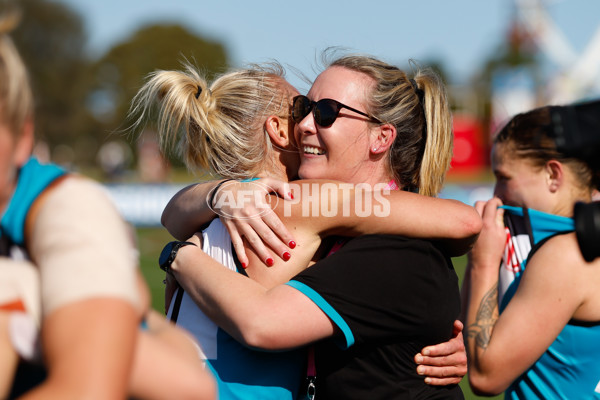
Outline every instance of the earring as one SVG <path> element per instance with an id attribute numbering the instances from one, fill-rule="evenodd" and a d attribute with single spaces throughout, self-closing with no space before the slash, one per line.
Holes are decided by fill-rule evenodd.
<path id="1" fill-rule="evenodd" d="M 379 149 L 377 147 L 373 147 L 372 151 L 375 152 Z"/>

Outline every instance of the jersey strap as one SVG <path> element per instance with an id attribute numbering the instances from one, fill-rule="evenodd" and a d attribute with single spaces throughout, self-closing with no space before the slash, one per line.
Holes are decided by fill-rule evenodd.
<path id="1" fill-rule="evenodd" d="M 504 209 L 504 220 L 506 232 L 506 240 L 505 249 L 500 267 L 498 292 L 500 311 L 504 309 L 515 292 L 532 250 L 538 247 L 544 241 L 554 235 L 574 231 L 574 222 L 572 218 L 545 213 L 537 210 L 520 207 L 504 206 L 499 207 Z"/>
<path id="2" fill-rule="evenodd" d="M 28 162 L 20 169 L 18 179 L 17 186 L 5 213 L 0 220 L 0 235 L 8 235 L 12 242 L 20 246 L 24 246 L 24 238 L 25 222 L 29 211 L 36 198 L 54 181 L 67 173 L 64 169 L 52 164 L 40 164 L 36 158 L 30 158 Z"/>

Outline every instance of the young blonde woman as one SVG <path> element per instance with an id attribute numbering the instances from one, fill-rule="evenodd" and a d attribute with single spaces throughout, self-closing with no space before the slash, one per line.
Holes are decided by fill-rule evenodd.
<path id="1" fill-rule="evenodd" d="M 315 104 L 300 96 L 278 74 L 271 74 L 272 85 L 287 88 L 278 95 L 272 88 L 266 104 L 276 108 L 251 106 L 250 110 L 258 110 L 264 114 L 255 120 L 250 113 L 239 115 L 251 117 L 245 124 L 228 123 L 225 117 L 229 103 L 220 103 L 224 88 L 232 88 L 221 77 L 208 88 L 198 76 L 185 80 L 184 75 L 157 73 L 143 92 L 142 99 L 160 99 L 160 115 L 167 117 L 158 125 L 174 128 L 160 131 L 168 138 L 181 127 L 185 158 L 195 167 L 208 167 L 224 176 L 245 177 L 271 175 L 284 179 L 295 178 L 295 169 L 273 161 L 288 157 L 297 157 L 296 144 L 302 138 L 290 136 L 289 124 L 303 121 L 307 115 L 317 115 L 326 132 L 337 127 L 340 133 L 348 128 L 345 139 L 326 150 L 340 155 L 338 167 L 349 165 L 367 174 L 337 174 L 327 165 L 319 178 L 325 178 L 329 169 L 337 179 L 393 187 L 392 181 L 401 180 L 400 187 L 419 188 L 428 194 L 436 193 L 440 188 L 450 157 L 452 132 L 443 92 L 434 93 L 440 88 L 432 75 L 421 75 L 416 78 L 431 91 L 426 98 L 435 103 L 432 108 L 445 115 L 440 126 L 438 119 L 431 121 L 432 148 L 440 150 L 445 156 L 435 171 L 425 171 L 421 178 L 417 167 L 401 177 L 395 160 L 407 155 L 393 155 L 391 165 L 387 156 L 394 142 L 400 149 L 405 147 L 404 139 L 396 139 L 396 127 L 400 127 L 417 149 L 411 160 L 418 165 L 422 157 L 431 160 L 431 148 L 423 157 L 425 116 L 418 88 L 412 85 L 402 71 L 396 69 L 398 92 L 405 96 L 398 119 L 395 123 L 385 123 L 377 113 L 367 113 L 366 103 L 355 98 L 328 100 L 323 97 Z M 436 239 L 456 238 L 455 245 L 471 241 L 476 237 L 480 222 L 471 208 L 457 202 L 442 200 L 403 191 L 393 191 L 386 198 L 393 203 L 383 225 L 380 218 L 362 218 L 356 215 L 327 218 L 302 213 L 302 204 L 291 205 L 291 216 L 282 218 L 288 229 L 293 230 L 297 246 L 286 247 L 280 254 L 282 258 L 264 258 L 250 251 L 244 272 L 251 277 L 252 281 L 221 267 L 226 278 L 229 272 L 258 288 L 274 288 L 305 268 L 326 249 L 321 245 L 323 237 L 330 235 L 377 232 L 418 236 Z M 206 190 L 195 187 L 178 195 L 169 207 L 176 210 L 175 236 L 182 238 L 202 220 L 195 212 L 206 200 Z M 279 337 L 268 345 L 255 343 L 244 334 L 244 329 L 210 312 L 210 316 L 218 321 L 233 337 L 252 347 L 291 348 L 313 341 L 295 342 L 297 335 Z M 190 263 L 189 271 L 176 270 L 175 274 L 189 297 L 202 307 L 206 307 L 203 286 Z M 228 254 L 228 260 L 220 259 L 233 270 L 237 270 L 228 235 L 217 220 L 203 234 L 205 251 L 215 256 L 211 234 L 218 226 L 220 251 Z M 260 157 L 246 157 L 251 162 L 244 164 L 245 147 L 230 143 L 215 126 L 235 126 L 242 131 L 225 130 L 228 134 L 237 136 L 233 143 L 246 140 L 262 152 Z M 368 75 L 358 71 L 354 76 L 344 76 L 339 85 L 344 86 L 344 82 L 358 91 L 365 91 Z M 330 198 L 318 198 L 320 202 L 343 202 L 342 184 L 338 183 Z M 237 295 L 223 281 L 213 288 L 233 300 Z M 213 146 L 220 147 L 231 156 L 232 164 L 227 165 Z M 446 341 L 452 334 L 451 320 L 445 335 L 436 337 Z M 318 195 L 314 186 L 307 186 L 313 199 Z M 176 86 L 184 88 L 185 96 L 170 96 L 183 92 L 174 90 Z M 364 264 L 364 271 L 376 271 L 378 267 Z M 179 321 L 186 309 L 184 301 L 179 312 Z M 342 73 L 351 68 L 341 67 L 331 69 Z M 319 154 L 324 147 L 310 144 Z M 420 217 L 419 210 L 428 210 L 429 214 Z M 279 210 L 283 217 L 285 205 L 280 203 Z M 452 281 L 450 272 L 448 284 L 456 286 L 456 280 Z M 173 226 L 170 217 L 166 216 L 167 226 Z M 237 278 L 233 278 L 232 288 L 237 288 Z M 373 61 L 376 69 L 386 67 Z M 234 175 L 244 166 L 252 167 Z M 179 247 L 179 253 L 192 246 Z M 446 142 L 440 147 L 438 136 Z M 368 150 L 362 146 L 371 140 Z M 413 356 L 421 350 L 422 346 L 414 350 Z M 418 377 L 413 364 L 412 375 Z M 287 113 L 293 101 L 292 114 Z M 263 368 L 256 373 L 265 376 Z M 224 361 L 215 359 L 215 366 Z M 359 160 L 359 153 L 366 159 Z M 302 194 L 296 191 L 294 198 Z M 435 342 L 420 342 L 424 345 Z"/>
<path id="2" fill-rule="evenodd" d="M 475 392 L 492 395 L 505 391 L 506 399 L 600 399 L 600 345 L 600 259 L 587 263 L 580 253 L 572 219 L 575 202 L 589 202 L 598 183 L 597 174 L 583 161 L 566 155 L 558 150 L 550 128 L 553 124 L 552 113 L 562 107 L 548 106 L 515 116 L 495 137 L 492 153 L 492 166 L 496 177 L 495 198 L 475 205 L 483 217 L 484 226 L 481 235 L 470 254 L 463 290 L 464 294 L 467 331 L 466 339 L 469 356 L 469 380 Z M 499 269 L 507 239 L 502 215 L 516 211 L 524 216 L 528 210 L 531 229 L 537 232 L 536 217 L 543 217 L 546 240 L 535 243 L 531 253 L 522 255 L 527 263 L 513 264 L 515 280 L 499 289 Z M 556 223 L 558 228 L 550 231 L 548 221 Z M 506 210 L 499 205 L 514 207 Z"/>
<path id="3" fill-rule="evenodd" d="M 7 13 L 0 16 L 0 350 L 0 398 L 7 397 L 19 361 L 42 364 L 39 384 L 31 389 L 32 374 L 18 374 L 17 383 L 24 381 L 11 395 L 26 399 L 119 399 L 131 396 L 141 399 L 186 398 L 193 399 L 215 399 L 215 381 L 195 355 L 199 350 L 189 336 L 149 309 L 148 292 L 137 266 L 134 242 L 130 231 L 100 185 L 51 164 L 40 164 L 31 154 L 33 143 L 33 99 L 24 65 L 8 34 L 17 22 L 16 14 Z M 143 320 L 145 328 L 139 329 Z"/>

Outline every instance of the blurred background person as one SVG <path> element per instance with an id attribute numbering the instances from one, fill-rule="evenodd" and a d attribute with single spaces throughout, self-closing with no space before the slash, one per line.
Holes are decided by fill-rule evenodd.
<path id="1" fill-rule="evenodd" d="M 1 268 L 23 271 L 25 258 L 30 259 L 39 273 L 39 290 L 31 295 L 31 290 L 16 290 L 12 296 L 0 299 L 0 348 L 7 356 L 2 382 L 4 387 L 14 373 L 18 352 L 25 359 L 43 360 L 42 382 L 23 382 L 10 397 L 23 394 L 23 398 L 66 398 L 112 399 L 125 398 L 129 394 L 141 399 L 187 398 L 210 399 L 216 397 L 213 378 L 203 367 L 198 348 L 187 334 L 170 325 L 149 308 L 149 293 L 137 266 L 137 254 L 131 232 L 98 183 L 51 164 L 41 164 L 30 155 L 33 147 L 33 99 L 26 70 L 8 34 L 18 22 L 18 12 L 3 10 L 0 19 L 0 214 Z M 36 274 L 20 273 L 21 287 L 38 287 Z M 15 328 L 14 311 L 20 312 L 19 317 L 27 317 L 27 335 Z M 16 376 L 18 382 L 32 378 L 25 372 Z M 2 271 L 0 278 L 10 280 L 13 276 Z M 41 342 L 41 354 L 33 355 L 37 349 L 37 340 Z M 22 303 L 11 308 L 10 303 Z"/>

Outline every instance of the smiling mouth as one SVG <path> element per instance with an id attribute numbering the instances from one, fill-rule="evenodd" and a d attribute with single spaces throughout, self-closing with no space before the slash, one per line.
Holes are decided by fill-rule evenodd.
<path id="1" fill-rule="evenodd" d="M 303 148 L 304 153 L 309 154 L 317 155 L 321 155 L 325 154 L 325 150 L 321 148 L 317 147 L 304 145 Z"/>

